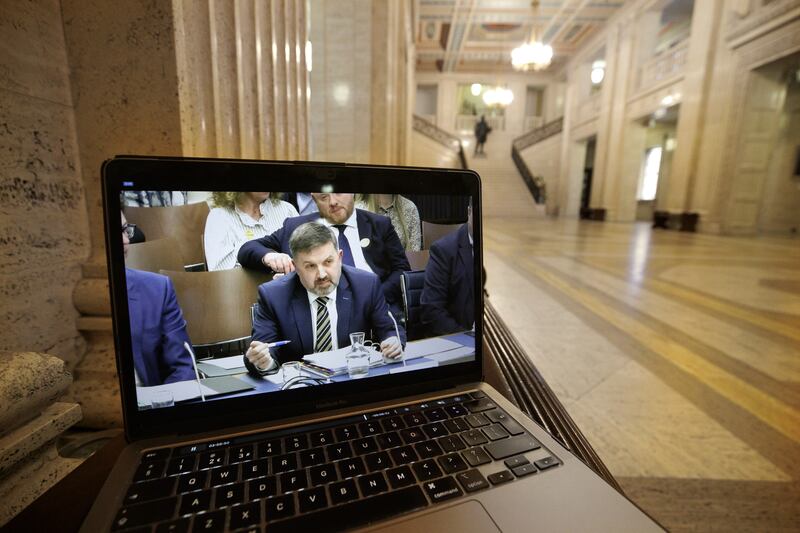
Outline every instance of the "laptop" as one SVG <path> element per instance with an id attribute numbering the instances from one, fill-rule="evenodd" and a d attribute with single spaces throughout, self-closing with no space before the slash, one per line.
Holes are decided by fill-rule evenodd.
<path id="1" fill-rule="evenodd" d="M 438 531 L 661 531 L 661 526 L 621 495 L 482 379 L 484 362 L 481 180 L 474 171 L 307 162 L 120 156 L 105 162 L 102 169 L 104 219 L 115 344 L 127 444 L 85 520 L 82 531 Z M 421 252 L 405 251 L 420 245 L 419 220 L 441 225 L 443 235 Z M 265 251 L 290 259 L 292 267 L 271 262 Z M 416 257 L 413 273 L 407 258 Z"/>

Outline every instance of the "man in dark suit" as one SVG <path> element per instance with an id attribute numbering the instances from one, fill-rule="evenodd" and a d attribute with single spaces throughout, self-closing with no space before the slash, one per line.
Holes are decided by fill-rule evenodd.
<path id="1" fill-rule="evenodd" d="M 262 375 L 273 370 L 287 360 L 298 360 L 304 355 L 336 349 L 349 346 L 349 333 L 372 331 L 374 340 L 379 342 L 384 357 L 395 358 L 402 355 L 402 346 L 405 340 L 404 330 L 398 326 L 397 331 L 389 315 L 378 277 L 372 273 L 342 265 L 343 251 L 338 249 L 337 239 L 329 228 L 322 224 L 310 222 L 301 225 L 294 230 L 289 241 L 290 250 L 294 259 L 295 270 L 287 275 L 259 286 L 258 310 L 254 319 L 251 344 L 244 358 L 245 364 L 251 373 Z M 289 344 L 274 348 L 269 344 L 288 339 Z"/>
<path id="2" fill-rule="evenodd" d="M 474 281 L 471 208 L 468 208 L 468 223 L 463 225 L 457 230 L 441 238 L 431 245 L 429 260 L 426 267 L 424 287 L 420 298 L 421 310 L 421 320 L 429 332 L 435 335 L 439 335 L 472 329 L 475 321 L 474 302 Z"/>
<path id="3" fill-rule="evenodd" d="M 189 355 L 184 346 L 184 342 L 190 342 L 186 329 L 186 323 L 181 312 L 171 280 L 163 275 L 126 268 L 126 281 L 136 384 L 140 386 L 150 386 L 195 379 L 194 369 Z M 125 256 L 128 252 L 130 230 L 123 214 L 122 216 L 123 246 Z"/>
<path id="4" fill-rule="evenodd" d="M 272 270 L 277 273 L 290 273 L 296 268 L 290 253 L 289 240 L 294 230 L 302 224 L 313 221 L 331 227 L 337 237 L 339 249 L 343 251 L 343 261 L 345 265 L 375 273 L 380 279 L 386 301 L 397 317 L 402 299 L 400 288 L 401 272 L 410 268 L 404 249 L 388 217 L 374 214 L 354 207 L 354 195 L 350 193 L 314 193 L 312 196 L 320 212 L 286 219 L 282 228 L 268 236 L 245 243 L 238 253 L 238 261 L 244 268 Z"/>

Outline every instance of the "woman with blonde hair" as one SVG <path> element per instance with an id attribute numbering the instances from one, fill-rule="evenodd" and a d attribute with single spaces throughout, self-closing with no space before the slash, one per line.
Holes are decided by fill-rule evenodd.
<path id="1" fill-rule="evenodd" d="M 236 268 L 239 248 L 247 241 L 269 235 L 281 227 L 286 218 L 298 216 L 298 212 L 291 204 L 280 200 L 280 194 L 267 192 L 212 192 L 212 208 L 207 218 L 204 236 L 205 255 L 209 271 Z"/>
<path id="2" fill-rule="evenodd" d="M 356 207 L 363 208 L 377 214 L 388 216 L 403 246 L 406 251 L 420 251 L 422 243 L 420 218 L 417 206 L 410 200 L 398 194 L 361 194 L 356 200 Z"/>

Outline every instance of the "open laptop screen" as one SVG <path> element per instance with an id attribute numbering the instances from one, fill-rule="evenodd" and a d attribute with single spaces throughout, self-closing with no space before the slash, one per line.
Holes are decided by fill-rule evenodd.
<path id="1" fill-rule="evenodd" d="M 161 409 L 183 404 L 218 401 L 308 387 L 318 387 L 475 361 L 473 262 L 470 197 L 461 195 L 387 194 L 342 192 L 158 191 L 126 189 L 121 192 L 121 223 L 136 399 L 139 410 Z"/>

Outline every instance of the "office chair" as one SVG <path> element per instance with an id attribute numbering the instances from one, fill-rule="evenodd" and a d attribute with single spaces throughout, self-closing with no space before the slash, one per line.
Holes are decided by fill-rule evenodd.
<path id="1" fill-rule="evenodd" d="M 404 271 L 401 275 L 401 288 L 403 300 L 404 312 L 404 324 L 408 341 L 425 338 L 425 329 L 421 321 L 421 309 L 420 300 L 424 285 L 425 270 L 419 270 L 417 271 Z"/>

